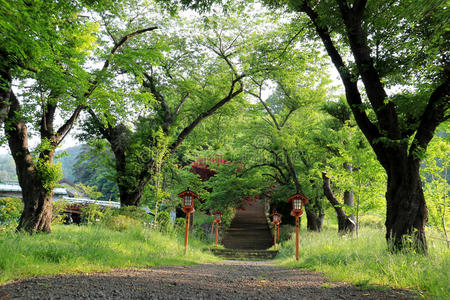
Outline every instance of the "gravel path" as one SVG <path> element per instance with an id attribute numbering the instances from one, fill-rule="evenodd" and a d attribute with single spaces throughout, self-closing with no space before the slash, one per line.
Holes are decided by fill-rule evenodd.
<path id="1" fill-rule="evenodd" d="M 413 299 L 413 294 L 404 290 L 366 290 L 343 283 L 328 282 L 320 273 L 296 269 L 292 269 L 275 266 L 268 262 L 227 261 L 223 263 L 206 264 L 190 267 L 178 266 L 158 267 L 147 269 L 118 270 L 108 273 L 98 273 L 83 275 L 66 275 L 25 279 L 0 286 L 0 300 L 19 299 L 226 299 L 230 300 L 239 299 Z"/>

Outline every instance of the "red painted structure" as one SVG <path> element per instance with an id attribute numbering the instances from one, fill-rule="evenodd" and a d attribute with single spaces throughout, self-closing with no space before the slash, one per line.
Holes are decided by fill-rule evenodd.
<path id="1" fill-rule="evenodd" d="M 219 223 L 221 223 L 221 216 L 223 213 L 219 211 L 216 211 L 213 213 L 215 217 L 214 223 L 212 224 L 216 224 L 216 246 L 218 243 L 218 231 Z"/>
<path id="2" fill-rule="evenodd" d="M 304 196 L 300 194 L 295 194 L 291 196 L 290 196 L 287 201 L 292 203 L 292 208 L 291 215 L 296 217 L 296 260 L 298 260 L 299 256 L 299 219 L 303 214 L 303 204 L 307 203 L 308 199 Z"/>
<path id="3" fill-rule="evenodd" d="M 186 214 L 186 218 L 185 239 L 185 253 L 187 252 L 188 238 L 189 230 L 190 214 L 194 212 L 195 212 L 194 203 L 195 199 L 199 198 L 197 194 L 191 191 L 189 187 L 184 191 L 177 195 L 183 199 L 183 205 L 182 209 Z"/>
<path id="4" fill-rule="evenodd" d="M 274 245 L 276 249 L 277 247 L 277 237 L 279 240 L 279 225 L 281 222 L 281 220 L 282 214 L 280 214 L 275 211 L 270 215 L 272 218 L 272 222 L 274 225 Z"/>

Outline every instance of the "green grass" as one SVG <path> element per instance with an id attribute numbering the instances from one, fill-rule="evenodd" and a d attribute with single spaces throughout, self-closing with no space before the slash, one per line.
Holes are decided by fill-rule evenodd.
<path id="1" fill-rule="evenodd" d="M 69 226 L 55 225 L 51 234 L 43 234 L 32 235 L 9 232 L 0 233 L 0 284 L 21 278 L 66 273 L 104 272 L 116 268 L 143 268 L 162 265 L 192 265 L 198 263 L 216 261 L 220 260 L 208 252 L 202 252 L 201 248 L 207 249 L 205 244 L 195 239 L 190 237 L 188 254 L 184 256 L 184 235 L 164 234 L 157 231 L 146 230 L 138 225 L 122 232 L 115 231 L 99 226 Z"/>
<path id="2" fill-rule="evenodd" d="M 445 242 L 428 239 L 429 251 L 429 256 L 418 255 L 409 253 L 400 253 L 392 254 L 388 252 L 383 230 L 374 229 L 363 229 L 358 238 L 338 235 L 336 231 L 327 230 L 320 233 L 310 233 L 302 231 L 300 235 L 300 254 L 299 261 L 295 261 L 295 238 L 282 244 L 276 262 L 281 265 L 298 267 L 322 272 L 331 280 L 349 282 L 359 286 L 371 288 L 385 286 L 410 289 L 417 292 L 425 298 L 440 299 L 450 299 L 449 277 L 450 269 L 450 252 L 446 247 Z"/>

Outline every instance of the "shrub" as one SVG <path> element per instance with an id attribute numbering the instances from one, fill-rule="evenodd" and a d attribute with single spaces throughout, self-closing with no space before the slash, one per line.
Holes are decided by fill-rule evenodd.
<path id="1" fill-rule="evenodd" d="M 384 227 L 384 218 L 380 216 L 374 215 L 363 215 L 359 217 L 360 227 L 368 227 L 378 229 L 383 229 Z"/>
<path id="2" fill-rule="evenodd" d="M 160 230 L 167 231 L 171 228 L 171 221 L 169 213 L 165 211 L 161 211 L 157 216 L 157 223 L 160 229 Z"/>
<path id="3" fill-rule="evenodd" d="M 176 218 L 174 226 L 176 231 L 179 232 L 181 232 L 185 230 L 186 223 L 186 219 L 182 218 Z"/>
<path id="4" fill-rule="evenodd" d="M 4 198 L 0 198 L 0 224 L 5 224 L 5 225 L 13 223 L 17 223 L 20 217 L 23 210 L 23 204 L 21 199 L 19 198 L 10 197 L 6 197 Z"/>
<path id="5" fill-rule="evenodd" d="M 148 217 L 148 215 L 143 208 L 134 206 L 124 206 L 119 209 L 114 211 L 114 215 L 121 215 L 126 216 L 132 219 L 143 222 L 147 221 Z"/>
<path id="6" fill-rule="evenodd" d="M 59 200 L 57 201 L 53 201 L 52 214 L 52 224 L 60 224 L 64 222 L 65 216 L 64 212 L 67 206 L 68 206 L 68 202 L 67 202 L 63 200 Z"/>
<path id="7" fill-rule="evenodd" d="M 125 231 L 133 227 L 137 227 L 141 225 L 139 221 L 128 216 L 122 215 L 114 215 L 104 219 L 103 224 L 108 228 L 112 230 L 118 231 L 120 232 Z"/>
<path id="8" fill-rule="evenodd" d="M 100 206 L 96 204 L 89 204 L 82 208 L 81 209 L 81 217 L 83 221 L 89 224 L 94 224 L 100 221 L 104 218 L 105 215 Z"/>

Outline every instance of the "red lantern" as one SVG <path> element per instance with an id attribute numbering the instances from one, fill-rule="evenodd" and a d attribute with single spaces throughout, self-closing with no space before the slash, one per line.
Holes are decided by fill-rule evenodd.
<path id="1" fill-rule="evenodd" d="M 182 206 L 183 211 L 187 214 L 195 212 L 194 204 L 194 200 L 199 198 L 197 194 L 191 191 L 189 187 L 188 186 L 187 190 L 177 195 L 183 199 L 183 208 Z"/>
<path id="2" fill-rule="evenodd" d="M 219 211 L 215 211 L 214 214 L 215 218 L 214 222 L 216 225 L 216 244 L 218 244 L 218 227 L 220 222 L 221 224 L 221 216 L 223 213 Z"/>
<path id="3" fill-rule="evenodd" d="M 292 202 L 292 208 L 291 215 L 294 216 L 299 217 L 303 215 L 303 204 L 306 204 L 308 201 L 308 199 L 304 196 L 300 194 L 295 194 L 288 198 L 288 202 Z"/>
<path id="4" fill-rule="evenodd" d="M 215 219 L 214 222 L 217 223 L 221 223 L 221 215 L 223 215 L 223 213 L 219 211 L 215 211 L 214 214 Z"/>
<path id="5" fill-rule="evenodd" d="M 274 245 L 276 249 L 277 247 L 277 239 L 279 239 L 279 225 L 281 222 L 281 220 L 282 214 L 280 214 L 275 211 L 271 214 L 272 220 L 273 225 L 274 223 Z"/>
<path id="6" fill-rule="evenodd" d="M 300 194 L 295 194 L 288 198 L 288 202 L 292 202 L 292 208 L 291 215 L 296 217 L 296 260 L 298 260 L 299 256 L 299 219 L 303 214 L 303 204 L 307 203 L 308 199 L 304 196 Z"/>
<path id="7" fill-rule="evenodd" d="M 182 209 L 186 214 L 186 219 L 185 240 L 185 253 L 187 252 L 188 236 L 189 230 L 190 214 L 194 212 L 195 212 L 194 205 L 194 199 L 199 198 L 198 195 L 191 191 L 189 187 L 188 186 L 187 190 L 177 195 L 183 199 L 183 205 Z"/>
<path id="8" fill-rule="evenodd" d="M 277 225 L 281 223 L 281 220 L 282 214 L 278 213 L 275 211 L 270 215 L 272 218 L 272 223 Z"/>

